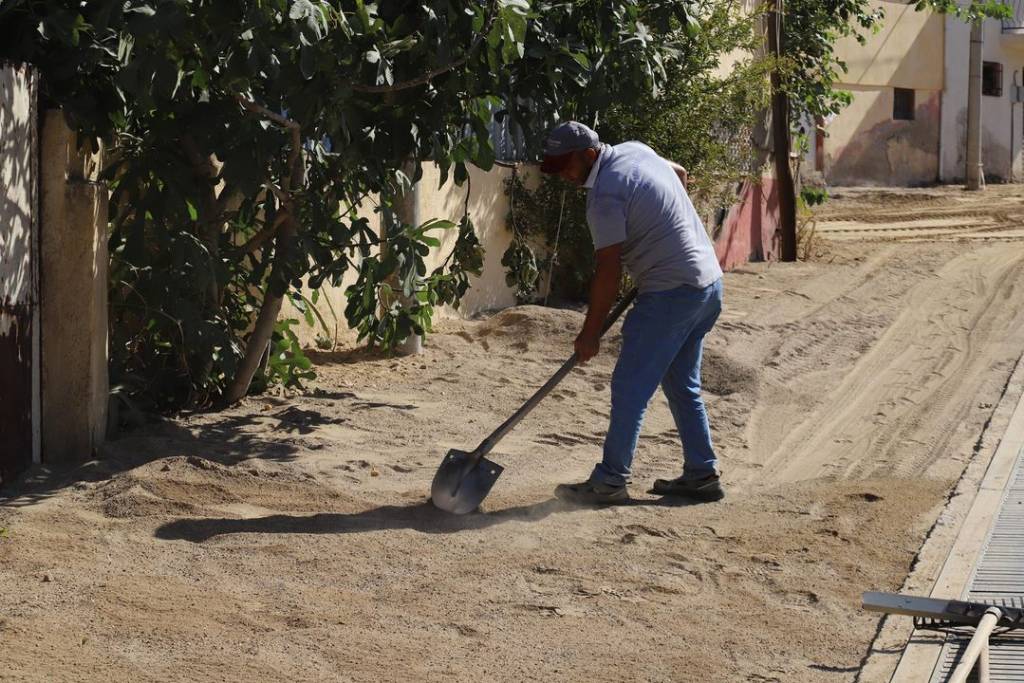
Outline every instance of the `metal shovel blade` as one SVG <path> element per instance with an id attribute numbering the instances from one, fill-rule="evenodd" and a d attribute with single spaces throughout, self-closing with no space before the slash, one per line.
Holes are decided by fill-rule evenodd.
<path id="1" fill-rule="evenodd" d="M 432 503 L 441 510 L 460 515 L 475 511 L 487 495 L 503 471 L 503 467 L 485 458 L 476 458 L 470 453 L 453 449 L 446 455 L 433 480 L 431 494 Z"/>

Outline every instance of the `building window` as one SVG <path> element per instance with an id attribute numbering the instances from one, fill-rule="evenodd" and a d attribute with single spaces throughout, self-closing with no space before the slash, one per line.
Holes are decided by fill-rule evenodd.
<path id="1" fill-rule="evenodd" d="M 1001 63 L 993 62 L 983 62 L 982 83 L 982 93 L 986 96 L 1001 97 L 1003 93 L 1003 71 Z"/>
<path id="2" fill-rule="evenodd" d="M 894 88 L 893 120 L 914 120 L 915 102 L 915 93 L 914 89 Z"/>

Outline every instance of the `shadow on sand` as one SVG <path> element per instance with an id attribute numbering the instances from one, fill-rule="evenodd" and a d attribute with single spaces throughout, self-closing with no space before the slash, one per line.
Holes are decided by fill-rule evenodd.
<path id="1" fill-rule="evenodd" d="M 265 396 L 261 402 L 270 409 L 231 415 L 210 410 L 182 413 L 184 420 L 159 419 L 118 436 L 104 444 L 102 456 L 79 464 L 35 465 L 16 479 L 0 488 L 0 506 L 21 507 L 35 504 L 79 482 L 97 482 L 112 478 L 122 472 L 165 458 L 175 456 L 193 456 L 229 467 L 254 459 L 284 463 L 297 459 L 304 448 L 302 438 L 314 435 L 324 425 L 346 425 L 349 419 L 312 408 L 289 405 L 283 400 Z M 373 410 L 378 409 L 413 410 L 415 405 L 366 401 L 349 392 L 320 392 L 311 396 L 322 401 L 341 402 L 347 410 Z M 188 418 L 214 416 L 216 420 L 206 423 L 189 422 Z"/>
<path id="2" fill-rule="evenodd" d="M 248 533 L 311 534 L 337 534 L 362 533 L 386 530 L 406 529 L 429 534 L 447 534 L 482 529 L 510 521 L 538 521 L 552 514 L 584 509 L 553 498 L 540 503 L 459 516 L 439 510 L 428 501 L 408 506 L 383 506 L 356 513 L 323 513 L 299 516 L 282 514 L 248 519 L 225 518 L 181 519 L 160 526 L 155 533 L 156 538 L 164 540 L 184 540 L 200 543 L 221 535 Z M 667 498 L 654 499 L 634 498 L 624 505 L 633 506 L 681 507 L 699 504 L 695 501 Z"/>

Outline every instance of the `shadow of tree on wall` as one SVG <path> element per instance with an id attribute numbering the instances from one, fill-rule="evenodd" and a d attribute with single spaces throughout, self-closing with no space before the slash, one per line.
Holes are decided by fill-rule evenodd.
<path id="1" fill-rule="evenodd" d="M 35 71 L 26 65 L 0 64 L 0 486 L 31 464 L 33 449 L 33 348 L 37 342 L 33 332 L 33 319 L 38 305 L 36 227 L 38 173 L 36 163 L 38 140 L 36 133 L 37 107 L 36 101 L 37 79 Z"/>

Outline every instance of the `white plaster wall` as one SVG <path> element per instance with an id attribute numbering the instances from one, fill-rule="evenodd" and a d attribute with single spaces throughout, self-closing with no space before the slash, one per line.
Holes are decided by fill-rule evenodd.
<path id="1" fill-rule="evenodd" d="M 1015 73 L 1018 83 L 1022 83 L 1021 71 L 1024 67 L 1024 35 L 1003 34 L 1000 21 L 986 20 L 984 27 L 983 61 L 1000 62 L 1003 66 L 1003 96 L 998 98 L 986 96 L 982 97 L 982 136 L 984 172 L 987 180 L 1024 180 L 1024 158 L 1021 153 L 1024 123 L 1023 105 L 1011 103 Z M 946 87 L 942 110 L 942 148 L 940 174 L 944 182 L 962 182 L 965 177 L 965 147 L 970 40 L 970 26 L 954 18 L 946 17 L 946 48 L 945 71 Z"/>
<path id="2" fill-rule="evenodd" d="M 31 136 L 31 117 L 35 115 L 30 75 L 24 68 L 6 67 L 0 69 L 0 224 L 4 225 L 0 233 L 0 301 L 10 304 L 34 304 L 32 286 L 34 276 L 32 248 L 32 220 L 35 209 L 34 187 L 37 180 L 33 175 Z M 6 334 L 10 321 L 0 313 L 0 335 Z"/>
<path id="3" fill-rule="evenodd" d="M 0 64 L 0 354 L 6 354 L 0 361 L 0 484 L 6 468 L 19 466 L 25 453 L 30 451 L 30 462 L 39 463 L 41 455 L 40 364 L 38 286 L 38 215 L 37 204 L 38 168 L 36 160 L 37 135 L 36 130 L 38 74 L 26 65 Z"/>
<path id="4" fill-rule="evenodd" d="M 885 15 L 878 33 L 862 32 L 866 41 L 863 46 L 853 37 L 841 38 L 836 44 L 836 56 L 847 64 L 847 73 L 840 78 L 844 85 L 899 87 L 918 90 L 940 91 L 943 86 L 943 18 L 929 11 L 917 11 L 914 5 L 897 0 L 870 0 L 869 7 L 873 10 L 881 9 Z"/>
<path id="5" fill-rule="evenodd" d="M 829 183 L 863 185 L 921 185 L 935 182 L 938 178 L 940 129 L 939 120 L 943 84 L 944 18 L 931 12 L 916 11 L 913 3 L 889 0 L 871 0 L 869 8 L 883 11 L 885 15 L 878 33 L 866 32 L 863 46 L 852 37 L 841 39 L 836 46 L 837 57 L 847 65 L 847 72 L 840 77 L 838 88 L 852 93 L 853 103 L 825 124 L 823 175 Z M 898 121 L 893 119 L 894 87 L 915 90 L 915 121 Z"/>
<path id="6" fill-rule="evenodd" d="M 713 74 L 718 78 L 725 78 L 730 75 L 738 63 L 751 57 L 751 53 L 745 50 L 733 50 L 720 56 L 718 65 Z M 738 18 L 744 16 L 748 16 L 756 12 L 760 4 L 760 0 L 738 0 L 732 8 Z"/>
<path id="7" fill-rule="evenodd" d="M 46 113 L 41 133 L 41 197 L 42 219 L 40 230 L 42 349 L 43 462 L 77 463 L 95 457 L 106 436 L 109 391 L 107 289 L 108 281 L 107 224 L 107 187 L 97 180 L 103 157 L 78 149 L 76 134 L 69 128 L 61 111 L 51 110 Z"/>
<path id="8" fill-rule="evenodd" d="M 508 226 L 509 198 L 505 190 L 512 173 L 511 168 L 495 166 L 489 172 L 470 166 L 470 182 L 460 188 L 450 181 L 438 189 L 439 171 L 435 165 L 425 166 L 420 193 L 420 216 L 423 221 L 433 218 L 444 218 L 454 221 L 460 220 L 464 212 L 467 194 L 469 198 L 469 211 L 479 239 L 485 251 L 485 259 L 481 277 L 471 277 L 471 286 L 463 299 L 458 312 L 448 308 L 442 310 L 440 315 L 472 315 L 478 312 L 505 308 L 516 304 L 514 293 L 505 283 L 505 270 L 499 261 L 511 242 L 512 233 Z M 441 248 L 433 252 L 427 263 L 428 269 L 440 265 L 454 246 L 458 230 L 452 229 L 443 235 Z M 520 173 L 531 173 L 528 169 L 521 168 Z"/>
<path id="9" fill-rule="evenodd" d="M 470 215 L 485 252 L 485 260 L 481 277 L 470 276 L 470 288 L 464 297 L 458 310 L 445 306 L 435 310 L 435 319 L 447 317 L 468 317 L 483 311 L 500 309 L 515 305 L 514 291 L 505 284 L 505 270 L 500 261 L 513 236 L 508 226 L 509 199 L 505 191 L 506 183 L 512 173 L 511 168 L 496 166 L 489 171 L 469 166 L 470 181 L 459 188 L 451 179 L 439 188 L 440 173 L 436 165 L 424 165 L 419 188 L 419 220 L 424 222 L 432 218 L 448 219 L 457 222 L 462 217 L 468 193 Z M 335 336 L 335 324 L 339 340 L 353 338 L 355 334 L 347 329 L 344 312 L 347 302 L 344 290 L 356 281 L 357 272 L 350 268 L 339 287 L 325 286 L 321 288 L 317 308 L 325 319 L 331 334 L 325 336 L 320 322 L 311 327 L 305 324 L 300 313 L 286 300 L 280 317 L 300 319 L 300 324 L 296 331 L 302 344 L 313 347 L 317 337 Z M 428 271 L 440 265 L 451 251 L 457 237 L 457 228 L 443 233 L 434 233 L 442 242 L 441 247 L 434 250 L 426 260 Z M 379 230 L 379 214 L 374 212 L 375 200 L 370 199 L 359 208 L 359 215 L 366 217 Z M 519 173 L 524 175 L 527 183 L 538 173 L 534 166 L 520 166 Z M 305 291 L 305 296 L 310 297 L 313 292 Z"/>
<path id="10" fill-rule="evenodd" d="M 825 177 L 829 183 L 838 185 L 895 186 L 914 186 L 935 183 L 938 174 L 939 113 L 940 91 L 916 90 L 915 120 L 893 120 L 893 87 L 846 85 L 854 96 L 852 104 L 841 112 L 827 127 L 829 134 L 825 139 Z"/>

